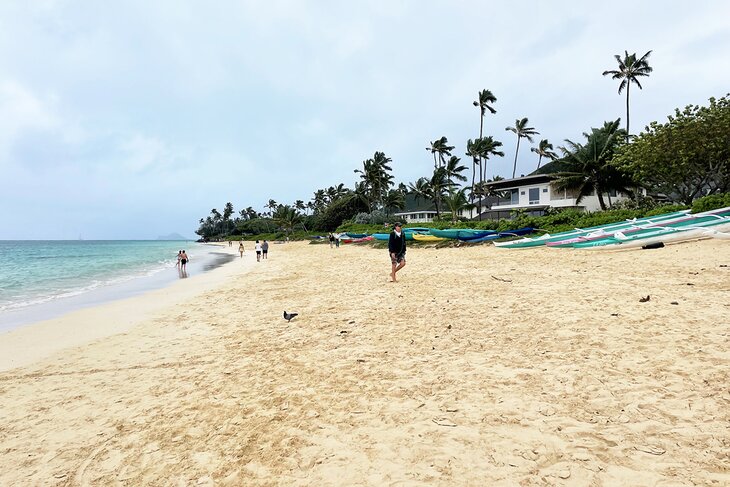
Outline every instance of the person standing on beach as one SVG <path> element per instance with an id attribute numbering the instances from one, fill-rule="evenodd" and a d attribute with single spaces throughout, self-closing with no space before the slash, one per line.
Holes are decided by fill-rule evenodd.
<path id="1" fill-rule="evenodd" d="M 333 234 L 331 232 L 328 237 L 329 239 L 330 248 L 333 248 L 334 242 L 335 239 Z"/>
<path id="2" fill-rule="evenodd" d="M 239 246 L 239 250 L 241 259 L 245 251 L 244 246 L 242 242 L 240 242 Z"/>
<path id="3" fill-rule="evenodd" d="M 261 242 L 260 244 L 259 240 L 256 240 L 255 245 L 255 247 L 257 262 L 260 262 L 261 258 L 262 248 Z"/>
<path id="4" fill-rule="evenodd" d="M 180 260 L 181 268 L 184 272 L 186 269 L 186 265 L 189 260 L 189 258 L 186 253 L 185 250 L 182 250 L 180 256 Z"/>
<path id="5" fill-rule="evenodd" d="M 179 268 L 181 264 L 181 258 L 182 250 L 179 250 L 178 254 L 177 255 L 177 260 L 176 267 L 178 267 Z"/>
<path id="6" fill-rule="evenodd" d="M 267 259 L 269 244 L 266 240 L 264 240 L 262 246 L 262 255 L 263 259 Z"/>
<path id="7" fill-rule="evenodd" d="M 340 239 L 341 235 L 339 234 L 337 235 L 335 235 L 335 247 L 338 248 L 339 248 L 340 244 Z"/>
<path id="8" fill-rule="evenodd" d="M 400 223 L 395 223 L 394 229 L 390 234 L 388 248 L 392 266 L 391 279 L 392 282 L 397 282 L 396 273 L 406 265 L 405 253 L 406 255 L 406 240 Z"/>

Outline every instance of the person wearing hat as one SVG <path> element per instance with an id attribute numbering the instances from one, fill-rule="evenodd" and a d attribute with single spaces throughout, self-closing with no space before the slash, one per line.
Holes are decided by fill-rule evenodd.
<path id="1" fill-rule="evenodd" d="M 388 247 L 392 265 L 391 280 L 393 282 L 397 282 L 396 273 L 406 265 L 406 261 L 405 257 L 406 251 L 406 239 L 402 229 L 402 225 L 399 223 L 395 223 L 393 231 L 390 234 Z"/>

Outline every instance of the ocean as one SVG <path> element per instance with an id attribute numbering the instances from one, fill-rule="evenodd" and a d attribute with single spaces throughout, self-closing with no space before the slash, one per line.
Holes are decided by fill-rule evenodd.
<path id="1" fill-rule="evenodd" d="M 202 273 L 234 258 L 213 246 L 184 241 L 0 241 L 0 332 L 26 323 L 50 318 L 72 310 L 134 295 L 170 284 L 176 280 Z M 178 251 L 184 249 L 191 259 L 184 274 L 176 267 Z"/>

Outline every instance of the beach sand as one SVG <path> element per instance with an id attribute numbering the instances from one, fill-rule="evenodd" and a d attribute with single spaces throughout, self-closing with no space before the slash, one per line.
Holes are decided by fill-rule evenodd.
<path id="1" fill-rule="evenodd" d="M 387 283 L 391 265 L 386 250 L 365 247 L 292 244 L 272 245 L 268 261 L 257 263 L 251 253 L 172 293 L 171 288 L 128 300 L 126 307 L 138 310 L 132 319 L 121 319 L 118 302 L 0 335 L 3 370 L 0 374 L 0 485 L 713 485 L 730 485 L 730 245 L 723 241 L 700 241 L 653 250 L 606 253 L 557 249 L 507 250 L 490 247 L 408 249 L 408 263 L 396 283 Z M 55 343 L 45 334 L 52 328 L 71 330 L 75 343 Z M 301 313 L 290 324 L 283 320 L 283 310 Z M 29 359 L 22 357 L 36 345 L 45 351 Z"/>

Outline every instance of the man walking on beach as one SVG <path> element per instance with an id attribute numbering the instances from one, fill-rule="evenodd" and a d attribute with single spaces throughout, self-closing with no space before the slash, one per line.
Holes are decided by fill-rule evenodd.
<path id="1" fill-rule="evenodd" d="M 255 246 L 255 247 L 257 262 L 260 262 L 262 249 L 262 246 L 258 239 L 257 241 L 256 239 Z"/>
<path id="2" fill-rule="evenodd" d="M 269 244 L 266 239 L 265 241 L 264 239 L 262 246 L 262 255 L 263 259 L 267 259 Z"/>
<path id="3" fill-rule="evenodd" d="M 402 231 L 402 227 L 400 223 L 396 223 L 393 230 L 390 234 L 388 247 L 392 265 L 391 280 L 393 282 L 397 282 L 396 273 L 406 265 L 405 255 L 406 251 L 406 241 L 405 236 Z"/>

